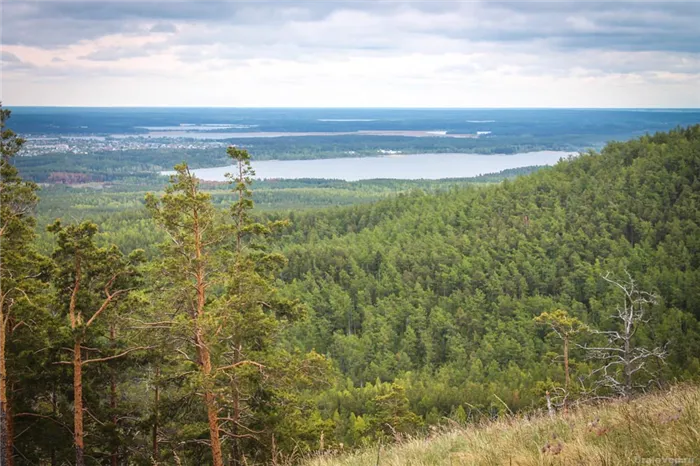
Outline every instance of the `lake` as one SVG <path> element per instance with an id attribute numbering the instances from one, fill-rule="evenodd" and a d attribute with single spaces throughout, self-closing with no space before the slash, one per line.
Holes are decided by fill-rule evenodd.
<path id="1" fill-rule="evenodd" d="M 252 164 L 258 179 L 282 178 L 287 179 L 310 178 L 337 179 L 352 181 L 371 179 L 431 179 L 472 177 L 484 174 L 497 172 L 507 169 L 536 165 L 554 165 L 559 159 L 568 157 L 572 152 L 550 151 L 539 151 L 509 155 L 495 154 L 491 155 L 458 153 L 395 155 L 380 157 L 321 159 L 311 160 L 281 160 L 257 161 Z M 227 166 L 192 170 L 198 178 L 208 181 L 226 181 L 225 174 L 234 171 L 234 166 Z"/>

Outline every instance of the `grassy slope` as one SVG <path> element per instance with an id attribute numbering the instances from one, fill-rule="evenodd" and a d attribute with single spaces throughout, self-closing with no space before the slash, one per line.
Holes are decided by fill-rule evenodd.
<path id="1" fill-rule="evenodd" d="M 478 425 L 466 426 L 435 434 L 428 439 L 412 439 L 380 451 L 379 464 L 383 466 L 475 465 L 593 465 L 662 464 L 700 464 L 700 386 L 678 386 L 667 392 L 644 396 L 630 402 L 616 401 L 596 406 L 583 406 L 553 419 L 546 416 L 530 418 L 514 417 Z M 353 454 L 342 456 L 326 456 L 310 460 L 307 466 L 375 466 L 377 462 L 377 447 Z M 556 450 L 561 442 L 561 452 L 541 452 L 547 442 Z M 589 424 L 599 417 L 598 425 L 594 427 Z M 667 458 L 684 458 L 679 462 L 673 462 Z"/>

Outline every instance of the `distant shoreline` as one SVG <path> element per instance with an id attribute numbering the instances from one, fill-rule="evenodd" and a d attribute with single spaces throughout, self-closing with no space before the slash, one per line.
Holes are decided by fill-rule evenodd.
<path id="1" fill-rule="evenodd" d="M 263 180 L 272 179 L 336 179 L 348 181 L 356 181 L 374 179 L 397 179 L 406 180 L 460 178 L 474 177 L 505 170 L 537 165 L 553 165 L 562 159 L 578 153 L 563 151 L 536 151 L 532 152 L 509 154 L 439 153 L 403 154 L 392 154 L 376 157 L 354 157 L 304 160 L 268 160 L 253 162 L 253 168 L 256 172 L 255 179 Z M 195 169 L 191 171 L 203 181 L 210 182 L 226 181 L 226 173 L 233 172 L 234 165 Z M 175 173 L 172 171 L 161 171 L 161 175 L 168 176 Z"/>

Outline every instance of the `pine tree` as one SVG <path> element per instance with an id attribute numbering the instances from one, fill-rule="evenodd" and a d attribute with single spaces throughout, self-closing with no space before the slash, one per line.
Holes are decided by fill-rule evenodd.
<path id="1" fill-rule="evenodd" d="M 564 310 L 558 309 L 552 312 L 544 312 L 533 319 L 538 323 L 547 325 L 563 342 L 563 352 L 565 376 L 565 389 L 568 390 L 570 383 L 569 360 L 569 347 L 571 338 L 575 335 L 588 329 L 585 324 L 575 317 L 571 316 Z"/>
<path id="2" fill-rule="evenodd" d="M 107 320 L 106 315 L 135 288 L 135 279 L 137 275 L 135 264 L 140 259 L 138 251 L 126 259 L 115 246 L 107 248 L 97 248 L 94 237 L 97 231 L 97 226 L 89 221 L 74 225 L 63 226 L 59 220 L 49 227 L 49 231 L 55 234 L 57 246 L 52 256 L 56 265 L 53 279 L 57 303 L 69 322 L 72 341 L 72 360 L 62 363 L 71 365 L 73 370 L 74 445 L 76 456 L 76 466 L 83 466 L 85 462 L 84 396 L 83 371 L 88 364 L 104 362 L 123 357 L 134 351 L 146 349 L 145 347 L 135 347 L 107 356 L 89 357 L 90 353 L 96 350 L 90 343 L 91 339 L 98 337 L 107 337 L 107 330 L 99 325 Z"/>
<path id="3" fill-rule="evenodd" d="M 146 206 L 157 223 L 168 235 L 169 241 L 164 247 L 165 256 L 162 266 L 162 272 L 173 294 L 173 306 L 178 312 L 173 318 L 181 325 L 177 327 L 189 335 L 188 349 L 194 356 L 185 355 L 195 366 L 200 376 L 199 382 L 206 412 L 210 441 L 211 459 L 213 466 L 223 466 L 219 413 L 220 407 L 216 392 L 216 381 L 218 369 L 215 365 L 218 358 L 218 348 L 216 335 L 221 309 L 210 290 L 222 284 L 221 271 L 212 251 L 227 237 L 227 230 L 218 224 L 210 196 L 200 191 L 198 180 L 185 163 L 175 166 L 176 174 L 171 177 L 171 182 L 160 199 L 149 193 L 146 198 Z"/>
<path id="4" fill-rule="evenodd" d="M 29 293 L 37 276 L 37 257 L 32 250 L 35 222 L 34 209 L 38 201 L 36 184 L 22 180 L 12 160 L 22 147 L 24 140 L 16 136 L 14 132 L 5 127 L 11 112 L 0 105 L 0 271 L 0 454 L 1 464 L 11 466 L 13 462 L 12 407 L 8 395 L 8 385 L 12 377 L 7 371 L 7 346 L 13 332 L 24 321 L 13 316 L 13 309 L 23 301 L 30 300 Z"/>

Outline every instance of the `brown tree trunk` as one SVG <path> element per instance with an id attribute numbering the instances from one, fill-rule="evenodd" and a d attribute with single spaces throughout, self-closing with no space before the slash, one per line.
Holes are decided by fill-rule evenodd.
<path id="1" fill-rule="evenodd" d="M 74 388 L 74 438 L 76 457 L 76 466 L 85 466 L 84 455 L 84 440 L 83 417 L 82 376 L 82 368 L 81 347 L 80 340 L 76 340 L 74 347 L 74 356 L 73 360 L 74 378 L 73 384 Z"/>
<path id="2" fill-rule="evenodd" d="M 152 441 L 153 459 L 156 464 L 158 464 L 159 456 L 158 432 L 159 422 L 159 382 L 160 368 L 158 365 L 156 368 L 156 381 L 155 385 L 154 408 L 154 420 L 152 434 Z"/>
<path id="3" fill-rule="evenodd" d="M 219 433 L 219 429 L 218 412 L 215 400 L 214 395 L 210 390 L 205 393 L 205 399 L 207 406 L 207 411 L 211 440 L 211 446 L 214 466 L 223 466 L 223 460 L 222 451 Z"/>
<path id="4" fill-rule="evenodd" d="M 8 403 L 5 408 L 6 420 L 7 432 L 6 455 L 6 462 L 2 462 L 2 466 L 14 466 L 14 425 L 13 420 L 12 409 L 11 404 Z"/>
<path id="5" fill-rule="evenodd" d="M 230 426 L 230 431 L 233 435 L 230 439 L 231 444 L 230 451 L 230 466 L 241 466 L 242 464 L 240 447 L 238 439 L 236 437 L 238 429 L 235 423 Z"/>
<path id="6" fill-rule="evenodd" d="M 118 421 L 117 412 L 117 399 L 116 376 L 113 366 L 110 370 L 110 407 L 112 411 L 112 420 L 115 430 L 116 435 Z M 118 466 L 118 449 L 116 441 L 111 453 L 111 466 Z M 110 327 L 110 338 L 112 346 L 114 348 L 116 336 L 113 323 Z"/>
<path id="7" fill-rule="evenodd" d="M 197 260 L 196 277 L 197 303 L 196 311 L 193 317 L 195 325 L 195 343 L 205 382 L 204 398 L 207 411 L 213 466 L 223 466 L 223 458 L 219 430 L 219 420 L 217 403 L 212 389 L 210 377 L 212 373 L 211 355 L 203 335 L 203 331 L 199 320 L 204 317 L 206 298 L 205 268 L 202 258 L 202 232 L 200 228 L 198 211 L 193 211 L 193 220 L 195 247 L 195 255 Z"/>
<path id="8" fill-rule="evenodd" d="M 1 465 L 9 464 L 11 456 L 8 450 L 9 441 L 8 428 L 8 404 L 7 391 L 6 356 L 5 352 L 6 348 L 6 319 L 4 311 L 4 297 L 0 294 L 0 461 Z"/>
<path id="9" fill-rule="evenodd" d="M 56 388 L 55 384 L 53 385 L 51 401 L 52 399 L 52 412 L 55 419 L 57 412 L 57 401 Z M 51 466 L 57 466 L 56 449 L 52 443 L 51 454 Z"/>
<path id="10" fill-rule="evenodd" d="M 234 408 L 233 419 L 234 421 L 231 426 L 231 431 L 233 435 L 231 439 L 232 445 L 231 443 L 232 466 L 242 466 L 242 454 L 241 449 L 238 438 L 236 436 L 238 432 L 238 422 L 240 418 L 240 409 L 238 392 L 236 390 L 234 397 L 234 403 L 233 410 Z"/>
<path id="11" fill-rule="evenodd" d="M 205 380 L 206 387 L 204 394 L 204 398 L 207 410 L 208 423 L 210 432 L 210 439 L 213 462 L 213 466 L 223 466 L 223 460 L 221 444 L 219 432 L 219 421 L 217 404 L 214 394 L 208 384 L 210 383 L 209 378 L 212 372 L 211 359 L 209 351 L 201 335 L 201 328 L 196 330 L 195 340 L 198 348 L 199 358 Z"/>
<path id="12" fill-rule="evenodd" d="M 73 364 L 74 378 L 73 382 L 74 394 L 74 444 L 76 455 L 76 466 L 84 466 L 84 441 L 83 418 L 82 377 L 82 370 L 81 339 L 75 336 L 73 355 Z M 77 308 L 77 297 L 80 289 L 82 276 L 81 261 L 80 257 L 76 255 L 75 262 L 75 280 L 69 304 L 69 316 L 71 324 L 71 328 L 74 332 L 81 323 L 81 315 Z"/>
<path id="13" fill-rule="evenodd" d="M 231 446 L 232 466 L 242 466 L 243 464 L 241 447 L 239 443 L 239 439 L 237 438 L 239 422 L 241 417 L 240 399 L 239 386 L 235 372 L 232 379 L 233 383 L 232 387 L 233 391 L 233 414 L 228 417 L 232 417 L 232 423 L 230 430 L 233 435 L 231 437 Z M 234 351 L 233 362 L 235 363 L 239 362 L 238 359 L 239 351 Z"/>

